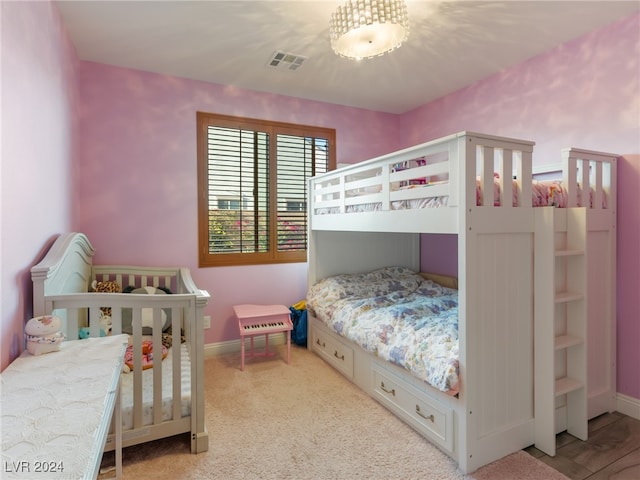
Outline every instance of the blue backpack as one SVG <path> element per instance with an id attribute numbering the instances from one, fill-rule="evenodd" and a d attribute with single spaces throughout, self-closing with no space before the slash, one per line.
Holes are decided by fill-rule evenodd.
<path id="1" fill-rule="evenodd" d="M 291 341 L 296 344 L 307 347 L 307 310 L 298 310 L 293 307 L 290 307 L 292 323 L 293 323 L 293 328 L 291 332 Z"/>

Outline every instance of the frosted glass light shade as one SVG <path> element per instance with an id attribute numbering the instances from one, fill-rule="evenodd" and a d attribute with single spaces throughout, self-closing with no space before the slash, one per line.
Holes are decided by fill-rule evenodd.
<path id="1" fill-rule="evenodd" d="M 358 59 L 372 58 L 389 52 L 399 47 L 408 38 L 409 32 L 408 16 L 405 2 L 401 0 L 352 0 L 340 7 L 330 16 L 330 38 L 332 47 L 335 53 L 346 58 Z"/>

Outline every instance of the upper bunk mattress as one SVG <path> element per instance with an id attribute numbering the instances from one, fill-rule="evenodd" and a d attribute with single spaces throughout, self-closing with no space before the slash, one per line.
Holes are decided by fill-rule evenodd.
<path id="1" fill-rule="evenodd" d="M 368 273 L 335 276 L 320 281 L 310 288 L 307 295 L 307 305 L 312 314 L 342 336 L 354 342 L 383 360 L 399 365 L 437 389 L 452 395 L 457 394 L 459 389 L 458 302 L 458 292 L 425 279 L 411 270 L 400 267 L 388 267 Z"/>

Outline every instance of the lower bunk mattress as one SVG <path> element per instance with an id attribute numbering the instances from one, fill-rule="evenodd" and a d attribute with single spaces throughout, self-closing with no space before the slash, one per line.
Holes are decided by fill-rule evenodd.
<path id="1" fill-rule="evenodd" d="M 337 333 L 384 360 L 406 369 L 415 376 L 441 391 L 454 396 L 459 392 L 458 291 L 426 279 L 411 270 L 401 267 L 386 267 L 369 273 L 340 275 L 321 280 L 311 287 L 307 294 L 307 306 L 311 313 Z"/>
<path id="2" fill-rule="evenodd" d="M 162 399 L 161 403 L 162 413 L 162 421 L 172 420 L 173 414 L 173 405 L 176 400 L 180 402 L 181 417 L 188 417 L 191 413 L 191 364 L 187 345 L 183 342 L 179 348 L 174 347 L 168 348 L 167 355 L 162 362 Z M 134 428 L 134 374 L 132 372 L 121 375 L 121 386 L 122 424 L 125 431 Z M 143 370 L 142 375 L 142 425 L 146 426 L 154 424 L 153 383 L 154 367 Z M 173 398 L 173 357 L 176 353 L 180 355 L 181 398 L 177 399 Z"/>

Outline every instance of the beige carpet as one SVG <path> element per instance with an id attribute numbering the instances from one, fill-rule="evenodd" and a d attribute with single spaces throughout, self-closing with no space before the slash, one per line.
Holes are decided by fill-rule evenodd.
<path id="1" fill-rule="evenodd" d="M 188 434 L 125 449 L 123 453 L 124 476 L 128 479 L 148 478 L 161 479 L 381 479 L 486 480 L 512 479 L 533 480 L 563 480 L 567 478 L 524 452 L 520 452 L 485 467 L 466 477 L 458 471 L 455 464 L 446 456 L 313 354 L 305 349 L 292 347 L 292 363 L 288 366 L 283 360 L 284 356 L 248 360 L 244 373 L 239 370 L 239 354 L 205 360 L 205 380 L 206 416 L 210 447 L 208 452 L 196 455 L 190 454 Z M 105 455 L 103 465 L 113 464 L 112 452 Z M 112 472 L 99 478 L 113 476 Z M 284 346 L 277 349 L 282 355 Z"/>

